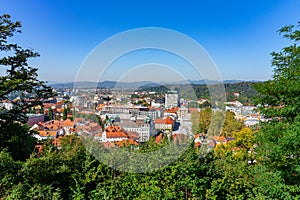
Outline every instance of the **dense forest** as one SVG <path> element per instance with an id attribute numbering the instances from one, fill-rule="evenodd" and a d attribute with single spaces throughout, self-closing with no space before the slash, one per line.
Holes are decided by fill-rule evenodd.
<path id="1" fill-rule="evenodd" d="M 29 93 L 33 94 L 34 100 L 26 101 L 24 96 L 20 95 L 20 100 L 14 102 L 14 108 L 10 110 L 0 107 L 0 199 L 130 199 L 300 199 L 300 83 L 299 79 L 300 75 L 300 32 L 299 27 L 291 26 L 282 27 L 279 32 L 292 44 L 281 51 L 272 53 L 272 64 L 274 68 L 274 75 L 269 81 L 258 83 L 242 83 L 225 86 L 228 93 L 239 92 L 242 97 L 245 89 L 245 98 L 251 98 L 254 93 L 253 86 L 258 94 L 254 100 L 257 105 L 261 105 L 260 112 L 271 120 L 254 129 L 241 126 L 239 122 L 232 122 L 233 118 L 232 114 L 227 113 L 227 128 L 222 130 L 223 135 L 228 134 L 235 139 L 225 144 L 218 145 L 213 149 L 204 152 L 202 147 L 196 147 L 192 141 L 181 156 L 175 161 L 158 169 L 142 173 L 125 172 L 112 165 L 104 165 L 86 146 L 83 139 L 75 136 L 71 136 L 65 139 L 60 150 L 53 146 L 50 141 L 46 145 L 43 152 L 39 153 L 34 152 L 35 141 L 32 136 L 33 132 L 26 125 L 26 117 L 24 110 L 40 104 L 43 98 L 51 96 L 51 89 L 37 79 L 37 69 L 29 66 L 27 60 L 39 55 L 30 49 L 24 49 L 16 44 L 9 43 L 9 39 L 20 31 L 21 22 L 13 22 L 9 15 L 1 15 L 0 20 L 0 48 L 1 52 L 0 65 L 8 71 L 0 77 L 0 101 L 7 101 L 9 96 L 15 92 Z M 169 144 L 170 148 L 163 151 L 164 156 L 154 154 L 151 158 L 163 163 L 178 145 L 166 139 L 160 145 L 151 140 L 144 146 L 139 149 L 136 153 L 153 152 Z M 207 132 L 207 120 L 201 116 L 195 131 Z M 128 159 L 122 155 L 109 158 L 113 163 Z M 196 93 L 201 96 L 206 93 L 199 88 Z M 210 115 L 210 109 L 198 115 Z M 101 152 L 108 151 L 102 148 Z"/>
<path id="2" fill-rule="evenodd" d="M 209 89 L 208 89 L 207 85 L 203 84 L 188 84 L 190 85 L 182 84 L 175 84 L 169 85 L 168 84 L 161 86 L 149 87 L 141 89 L 139 90 L 142 91 L 154 91 L 158 93 L 164 94 L 166 91 L 171 90 L 176 90 L 180 92 L 180 97 L 191 100 L 202 99 L 209 99 L 210 97 Z M 237 100 L 244 104 L 252 104 L 253 102 L 254 97 L 258 94 L 254 87 L 255 82 L 238 82 L 234 83 L 225 83 L 224 85 L 225 93 L 227 101 L 233 101 Z M 239 97 L 234 96 L 234 93 L 239 93 Z"/>

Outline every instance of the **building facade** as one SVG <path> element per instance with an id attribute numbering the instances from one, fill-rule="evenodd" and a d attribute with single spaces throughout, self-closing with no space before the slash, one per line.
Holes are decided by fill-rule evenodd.
<path id="1" fill-rule="evenodd" d="M 175 107 L 178 107 L 179 105 L 179 95 L 177 91 L 175 91 L 171 90 L 173 91 L 168 91 L 165 95 L 165 108 L 168 109 Z"/>

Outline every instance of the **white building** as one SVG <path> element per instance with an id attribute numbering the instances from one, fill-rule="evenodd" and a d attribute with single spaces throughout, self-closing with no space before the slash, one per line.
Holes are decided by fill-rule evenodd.
<path id="1" fill-rule="evenodd" d="M 177 91 L 175 91 L 171 90 L 173 91 L 168 91 L 165 95 L 165 108 L 170 109 L 168 108 L 178 107 L 179 105 L 179 95 Z"/>
<path id="2" fill-rule="evenodd" d="M 108 126 L 103 133 L 100 141 L 103 142 L 116 142 L 124 140 L 128 140 L 128 138 L 129 138 L 127 134 L 124 130 L 124 129 L 119 126 Z"/>
<path id="3" fill-rule="evenodd" d="M 121 126 L 125 131 L 132 132 L 137 132 L 138 134 L 138 142 L 144 142 L 148 141 L 154 130 L 154 126 L 153 122 L 151 122 L 149 118 L 148 119 L 135 121 L 127 120 L 123 120 L 120 122 L 113 123 L 116 124 L 114 125 Z"/>

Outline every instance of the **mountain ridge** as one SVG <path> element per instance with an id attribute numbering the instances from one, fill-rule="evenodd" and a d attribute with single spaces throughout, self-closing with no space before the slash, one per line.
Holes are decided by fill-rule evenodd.
<path id="1" fill-rule="evenodd" d="M 158 82 L 145 81 L 125 82 L 109 81 L 95 82 L 91 81 L 69 82 L 58 83 L 58 82 L 53 83 L 53 82 L 49 83 L 48 81 L 48 85 L 54 88 L 105 88 L 109 89 L 116 88 L 143 88 L 159 86 L 163 85 L 182 84 L 191 84 L 198 85 L 211 84 L 215 84 L 220 83 L 220 81 L 212 80 L 189 80 L 185 81 L 169 82 L 164 81 Z M 229 83 L 248 82 L 260 82 L 256 80 L 237 80 L 233 79 L 235 80 L 225 80 L 221 83 L 225 84 Z"/>

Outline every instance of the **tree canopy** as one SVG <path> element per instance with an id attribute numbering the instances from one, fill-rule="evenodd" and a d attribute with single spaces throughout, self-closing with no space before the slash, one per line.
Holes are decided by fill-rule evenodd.
<path id="1" fill-rule="evenodd" d="M 28 151 L 24 151 L 25 155 L 16 156 L 20 159 L 24 159 L 34 149 L 31 134 L 25 124 L 27 123 L 26 111 L 35 106 L 41 104 L 43 99 L 52 96 L 52 89 L 45 84 L 45 82 L 38 80 L 37 69 L 28 65 L 28 59 L 37 57 L 40 55 L 30 49 L 25 49 L 17 44 L 10 42 L 10 39 L 17 33 L 21 33 L 21 23 L 17 21 L 13 22 L 10 16 L 5 14 L 0 17 L 0 49 L 1 53 L 0 62 L 0 66 L 6 70 L 6 73 L 0 76 L 0 102 L 2 106 L 0 106 L 0 150 L 6 148 L 15 155 L 20 153 L 18 149 L 19 145 L 24 146 L 29 145 Z M 13 105 L 8 107 L 4 104 Z"/>
<path id="2" fill-rule="evenodd" d="M 257 104 L 261 104 L 260 111 L 267 117 L 284 119 L 289 121 L 293 121 L 300 111 L 300 48 L 299 44 L 300 40 L 300 29 L 299 31 L 300 21 L 297 26 L 290 25 L 284 27 L 279 30 L 279 33 L 285 38 L 293 43 L 289 46 L 285 47 L 279 52 L 272 52 L 271 54 L 273 58 L 272 63 L 273 68 L 274 66 L 274 73 L 271 80 L 264 82 L 257 83 L 255 86 L 256 90 L 260 93 L 256 101 Z"/>

